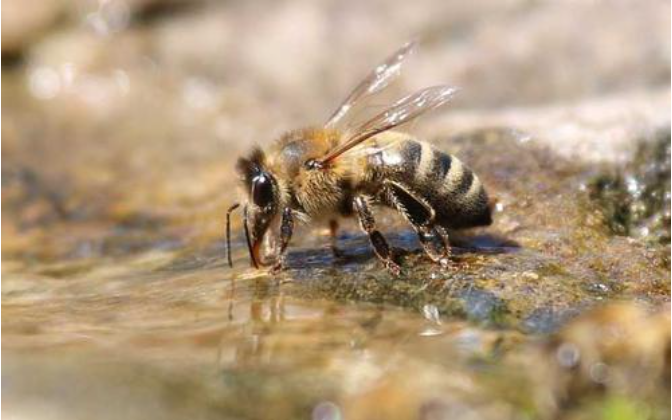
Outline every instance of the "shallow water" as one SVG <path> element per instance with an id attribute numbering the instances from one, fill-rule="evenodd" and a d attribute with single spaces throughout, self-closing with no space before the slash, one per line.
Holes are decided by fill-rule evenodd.
<path id="1" fill-rule="evenodd" d="M 119 418 L 119 412 L 105 410 L 110 398 L 120 404 L 131 419 L 151 416 L 174 417 L 226 414 L 233 417 L 262 418 L 272 411 L 279 417 L 307 416 L 313 410 L 344 410 L 370 388 L 387 376 L 406 375 L 419 369 L 439 378 L 441 370 L 467 369 L 462 375 L 477 373 L 478 367 L 463 367 L 469 359 L 489 356 L 504 333 L 480 331 L 463 322 L 443 320 L 429 304 L 424 314 L 390 306 L 349 303 L 323 299 L 301 299 L 299 282 L 275 281 L 242 268 L 233 280 L 228 272 L 216 263 L 192 263 L 189 267 L 164 265 L 162 256 L 144 257 L 139 270 L 117 264 L 97 268 L 98 275 L 73 276 L 66 280 L 21 280 L 5 277 L 3 311 L 5 404 L 10 413 L 58 418 L 85 416 L 93 411 L 101 418 Z M 174 398 L 192 407 L 171 411 Z"/>

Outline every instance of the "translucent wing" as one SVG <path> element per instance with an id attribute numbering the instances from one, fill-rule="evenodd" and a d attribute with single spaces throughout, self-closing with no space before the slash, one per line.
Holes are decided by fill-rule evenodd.
<path id="1" fill-rule="evenodd" d="M 347 139 L 321 159 L 322 164 L 329 162 L 371 137 L 382 132 L 386 131 L 410 121 L 427 112 L 439 107 L 449 101 L 458 89 L 454 87 L 443 85 L 438 86 L 429 87 L 405 97 L 401 99 L 384 111 L 380 113 L 354 130 L 352 134 L 346 138 Z"/>
<path id="2" fill-rule="evenodd" d="M 408 136 L 399 136 L 399 138 L 390 139 L 386 138 L 384 142 L 378 141 L 374 141 L 370 138 L 359 143 L 350 149 L 349 149 L 347 153 L 341 155 L 339 159 L 355 159 L 385 152 L 390 149 L 394 149 L 398 144 L 402 143 L 408 139 Z"/>
<path id="3" fill-rule="evenodd" d="M 342 119 L 361 99 L 365 97 L 381 91 L 389 85 L 400 73 L 401 66 L 406 58 L 413 53 L 417 45 L 417 41 L 412 41 L 407 43 L 390 56 L 370 73 L 366 77 L 350 94 L 330 117 L 325 125 L 328 128 L 332 127 Z"/>

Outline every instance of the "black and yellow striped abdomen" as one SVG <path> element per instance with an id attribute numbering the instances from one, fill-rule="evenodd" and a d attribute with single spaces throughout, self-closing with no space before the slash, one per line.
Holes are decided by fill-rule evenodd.
<path id="1" fill-rule="evenodd" d="M 387 205 L 384 195 L 383 182 L 388 179 L 405 186 L 410 192 L 423 200 L 434 209 L 437 223 L 448 228 L 464 228 L 489 225 L 492 221 L 487 194 L 481 182 L 475 173 L 457 158 L 441 151 L 428 144 L 401 133 L 390 133 L 384 136 L 377 136 L 366 145 L 369 151 L 366 158 L 365 178 L 368 190 L 378 194 L 380 201 Z"/>

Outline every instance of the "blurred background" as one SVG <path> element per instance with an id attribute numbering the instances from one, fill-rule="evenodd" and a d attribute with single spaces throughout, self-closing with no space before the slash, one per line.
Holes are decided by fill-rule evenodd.
<path id="1" fill-rule="evenodd" d="M 668 306 L 651 322 L 651 309 L 669 301 L 669 225 L 670 1 L 600 0 L 346 1 L 70 0 L 2 0 L 2 228 L 3 384 L 3 413 L 25 418 L 114 418 L 118 413 L 106 411 L 105 395 L 125 410 L 123 418 L 172 417 L 265 418 L 260 401 L 287 417 L 339 418 L 343 409 L 354 418 L 370 418 L 391 399 L 401 398 L 403 407 L 379 418 L 657 418 L 670 401 L 658 393 L 662 360 L 667 360 L 669 394 Z M 398 288 L 386 280 L 372 292 L 360 283 L 333 283 L 332 261 L 321 254 L 299 253 L 289 287 L 263 283 L 247 269 L 239 234 L 234 240 L 238 271 L 224 271 L 223 214 L 236 197 L 233 163 L 254 144 L 267 145 L 286 130 L 321 123 L 364 75 L 392 51 L 414 37 L 422 44 L 391 91 L 393 97 L 439 82 L 460 86 L 461 92 L 447 108 L 412 127 L 433 142 L 466 135 L 466 146 L 443 144 L 484 174 L 505 208 L 493 229 L 533 252 L 497 257 L 499 271 L 474 271 L 480 282 L 478 292 L 442 288 L 429 297 L 417 294 L 417 278 L 437 279 L 425 270 Z M 514 373 L 540 371 L 547 358 L 518 350 L 492 380 L 476 377 L 511 345 L 537 340 L 536 333 L 555 333 L 569 319 L 613 298 L 653 305 L 644 310 L 627 306 L 596 318 L 621 320 L 623 325 L 655 325 L 619 371 L 611 371 L 619 380 L 606 385 L 600 360 L 576 370 L 587 376 L 570 380 L 551 371 L 552 383 L 520 398 L 501 387 L 513 378 L 532 385 L 538 378 L 519 379 Z M 575 412 L 558 402 L 582 394 L 585 385 L 620 396 Z M 579 346 L 562 347 L 563 336 L 594 336 L 580 324 L 545 343 L 574 369 Z M 650 393 L 633 399 L 631 367 L 654 358 L 634 384 L 654 384 Z M 470 132 L 499 127 L 508 141 L 469 142 Z M 594 186 L 609 232 L 587 209 L 586 191 Z M 369 279 L 377 271 L 371 259 L 361 273 L 357 264 L 347 266 L 348 275 Z M 80 384 L 88 399 L 78 398 L 61 387 L 61 379 Z M 306 234 L 299 246 L 324 250 L 326 240 Z M 361 254 L 368 253 L 364 239 L 348 234 L 343 238 Z M 315 279 L 336 286 L 328 292 L 310 282 Z M 443 329 L 437 342 L 416 341 Z M 413 247 L 412 235 L 399 234 L 396 240 Z M 589 263 L 576 257 L 602 249 Z M 654 144 L 654 152 L 642 151 L 642 144 Z M 314 271 L 300 272 L 304 259 Z M 487 258 L 473 265 L 496 266 Z M 384 218 L 387 227 L 402 226 Z M 228 290 L 237 278 L 238 291 Z"/>

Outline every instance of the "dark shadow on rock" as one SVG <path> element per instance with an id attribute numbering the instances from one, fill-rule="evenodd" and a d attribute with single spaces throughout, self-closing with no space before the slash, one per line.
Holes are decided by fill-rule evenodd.
<path id="1" fill-rule="evenodd" d="M 458 251 L 481 254 L 501 254 L 517 251 L 522 246 L 517 242 L 501 235 L 485 232 L 473 235 L 462 233 L 451 233 L 451 243 L 454 249 Z"/>
<path id="2" fill-rule="evenodd" d="M 525 333 L 544 334 L 550 334 L 556 331 L 569 320 L 581 313 L 580 308 L 566 308 L 560 309 L 548 307 L 542 307 L 536 309 L 523 320 L 521 324 L 521 328 Z"/>
<path id="3" fill-rule="evenodd" d="M 335 256 L 329 248 L 289 250 L 286 261 L 287 267 L 291 269 L 304 269 L 346 266 L 356 264 L 360 265 L 370 261 L 376 257 L 365 235 L 348 235 L 347 240 L 339 242 L 340 256 Z M 495 234 L 481 233 L 476 235 L 460 234 L 450 234 L 452 255 L 458 256 L 469 254 L 494 255 L 514 252 L 521 247 L 517 242 Z M 402 264 L 407 257 L 424 254 L 417 242 L 415 232 L 405 232 L 397 234 L 392 234 L 387 236 L 396 259 Z"/>

